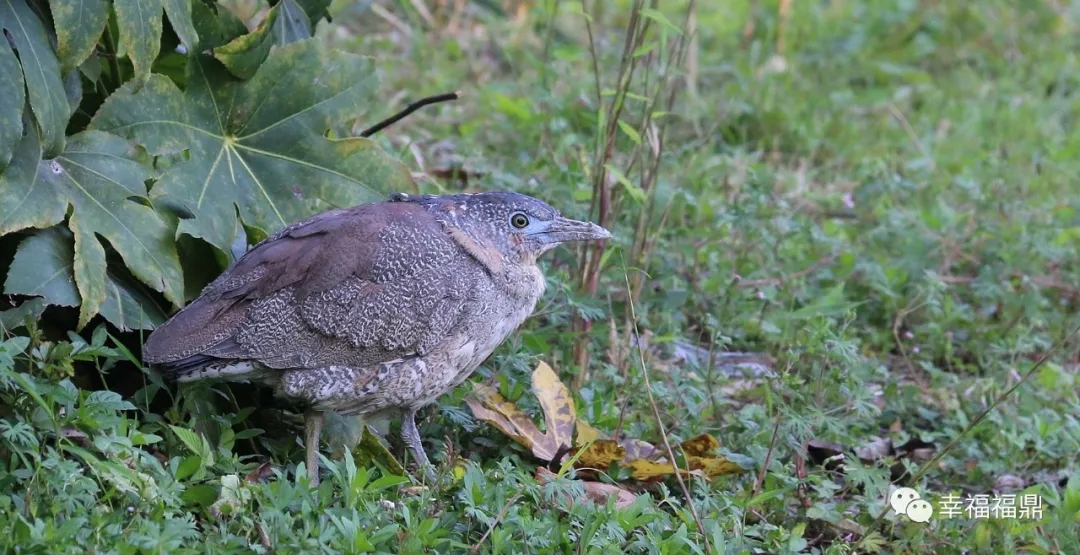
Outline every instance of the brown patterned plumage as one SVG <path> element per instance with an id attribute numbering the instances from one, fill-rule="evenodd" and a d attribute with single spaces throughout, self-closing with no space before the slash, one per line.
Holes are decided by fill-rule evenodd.
<path id="1" fill-rule="evenodd" d="M 152 333 L 144 346 L 143 359 L 175 381 L 214 379 L 258 381 L 274 387 L 277 394 L 308 405 L 306 438 L 307 464 L 313 483 L 317 483 L 317 451 L 323 411 L 371 415 L 394 411 L 402 412 L 402 437 L 419 464 L 432 474 L 414 422 L 415 412 L 466 379 L 531 313 L 544 290 L 544 279 L 536 263 L 537 257 L 563 242 L 609 238 L 609 232 L 591 223 L 565 219 L 546 203 L 524 195 L 504 191 L 468 195 L 426 196 L 393 195 L 389 201 L 325 212 L 291 225 L 255 246 L 206 288 L 200 296 Z"/>

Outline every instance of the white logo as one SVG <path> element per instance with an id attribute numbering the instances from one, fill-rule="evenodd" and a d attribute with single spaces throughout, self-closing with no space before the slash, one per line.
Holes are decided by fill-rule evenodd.
<path id="1" fill-rule="evenodd" d="M 892 508 L 897 514 L 906 516 L 909 520 L 919 523 L 924 523 L 928 522 L 933 514 L 933 507 L 927 500 L 923 500 L 918 492 L 914 489 L 905 487 L 894 490 L 890 496 L 889 501 Z"/>

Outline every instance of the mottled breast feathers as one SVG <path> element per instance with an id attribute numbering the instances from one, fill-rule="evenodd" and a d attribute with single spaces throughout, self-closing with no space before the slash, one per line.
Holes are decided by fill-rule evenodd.
<path id="1" fill-rule="evenodd" d="M 465 311 L 475 281 L 486 278 L 485 267 L 463 249 L 423 206 L 407 203 L 382 203 L 326 212 L 289 226 L 255 246 L 206 288 L 200 296 L 152 334 L 144 345 L 144 359 L 167 372 L 204 364 L 213 359 L 237 359 L 257 361 L 270 368 L 293 369 L 333 365 L 367 366 L 413 354 L 423 354 L 435 347 Z"/>

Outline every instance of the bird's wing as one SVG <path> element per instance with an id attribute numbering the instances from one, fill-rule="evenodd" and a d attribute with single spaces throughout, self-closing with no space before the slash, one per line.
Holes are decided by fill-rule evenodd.
<path id="1" fill-rule="evenodd" d="M 474 255 L 463 249 L 460 242 L 421 207 L 410 203 L 382 203 L 323 213 L 286 228 L 254 247 L 204 290 L 202 295 L 153 332 L 144 346 L 144 359 L 165 369 L 176 370 L 198 366 L 214 359 L 255 360 L 273 368 L 307 368 L 331 365 L 369 365 L 416 353 L 422 354 L 435 346 L 462 314 L 476 280 L 483 279 L 484 270 Z"/>

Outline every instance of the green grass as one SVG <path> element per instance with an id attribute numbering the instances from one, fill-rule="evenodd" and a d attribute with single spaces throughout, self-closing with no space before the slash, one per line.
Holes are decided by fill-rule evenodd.
<path id="1" fill-rule="evenodd" d="M 547 258 L 549 289 L 535 316 L 487 362 L 477 376 L 535 415 L 528 372 L 543 359 L 573 386 L 579 414 L 603 431 L 660 442 L 660 431 L 645 389 L 644 360 L 662 420 L 672 442 L 711 432 L 729 453 L 752 458 L 755 470 L 739 476 L 685 483 L 627 484 L 640 497 L 627 509 L 559 501 L 582 486 L 568 475 L 541 486 L 533 476 L 538 462 L 469 414 L 463 385 L 422 415 L 421 432 L 437 462 L 461 464 L 462 478 L 439 490 L 412 487 L 379 459 L 359 466 L 349 457 L 333 459 L 316 497 L 295 469 L 302 458 L 293 425 L 243 387 L 184 393 L 162 409 L 150 400 L 169 395 L 153 375 L 129 398 L 55 379 L 74 363 L 108 379 L 114 366 L 139 361 L 100 328 L 70 351 L 41 347 L 24 360 L 25 338 L 11 337 L 0 352 L 0 440 L 0 547 L 11 553 L 352 553 L 367 552 L 600 553 L 1080 553 L 1080 395 L 1080 344 L 1073 336 L 1051 353 L 1077 326 L 1080 145 L 1080 65 L 1075 54 L 1079 12 L 1048 2 L 853 2 L 793 2 L 785 16 L 779 2 L 699 2 L 695 8 L 696 35 L 687 64 L 674 62 L 676 34 L 656 16 L 633 80 L 620 86 L 617 75 L 631 6 L 625 0 L 605 4 L 592 18 L 592 49 L 579 3 L 549 0 L 501 15 L 472 2 L 463 13 L 432 1 L 430 20 L 407 2 L 376 1 L 377 11 L 340 0 L 336 19 L 318 30 L 326 41 L 379 60 L 386 103 L 368 110 L 373 122 L 419 97 L 461 89 L 463 99 L 425 109 L 377 136 L 418 173 L 464 166 L 469 181 L 424 179 L 427 192 L 507 188 L 542 197 L 571 217 L 598 218 L 588 207 L 600 189 L 613 195 L 607 223 L 616 235 L 600 264 L 594 293 L 581 286 L 584 253 L 562 250 Z M 945 494 L 1027 493 L 1042 496 L 1043 519 L 940 519 L 918 525 L 883 510 L 893 480 L 937 501 Z M 771 358 L 768 372 L 749 377 L 674 356 L 688 344 L 707 351 L 755 353 Z M 602 89 L 628 92 L 613 152 L 598 165 L 611 94 L 597 99 L 597 68 Z M 664 110 L 673 85 L 675 103 L 652 121 L 666 125 L 659 157 L 641 123 L 645 114 Z M 981 421 L 978 416 L 1049 352 L 1050 357 Z M 684 28 L 685 3 L 664 2 L 661 11 L 676 28 Z M 825 458 L 836 454 L 825 443 L 839 444 L 847 452 L 842 471 Z M 641 352 L 631 348 L 634 326 L 649 339 Z M 913 472 L 956 440 L 913 484 Z M 631 185 L 596 173 L 606 162 Z M 171 426 L 203 431 L 206 444 Z M 271 466 L 261 482 L 253 472 L 265 461 Z M 252 4 L 237 2 L 238 13 L 253 14 Z"/>

